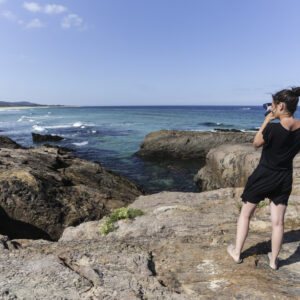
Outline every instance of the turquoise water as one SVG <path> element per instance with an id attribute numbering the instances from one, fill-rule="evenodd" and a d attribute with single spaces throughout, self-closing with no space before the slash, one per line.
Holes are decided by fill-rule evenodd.
<path id="1" fill-rule="evenodd" d="M 162 129 L 191 130 L 213 130 L 217 128 L 239 129 L 246 131 L 256 131 L 261 125 L 265 117 L 263 107 L 257 106 L 124 106 L 98 107 L 70 107 L 48 108 L 34 108 L 4 111 L 0 111 L 0 124 L 1 134 L 9 137 L 26 147 L 37 145 L 32 142 L 31 132 L 43 134 L 56 134 L 66 139 L 54 144 L 75 149 L 77 156 L 92 161 L 99 161 L 105 167 L 124 175 L 142 185 L 146 191 L 152 193 L 164 190 L 175 191 L 195 191 L 193 177 L 201 166 L 200 162 L 195 161 L 174 163 L 166 162 L 157 163 L 144 161 L 133 154 L 140 149 L 140 145 L 148 133 Z M 300 119 L 299 109 L 295 114 L 296 119 Z"/>

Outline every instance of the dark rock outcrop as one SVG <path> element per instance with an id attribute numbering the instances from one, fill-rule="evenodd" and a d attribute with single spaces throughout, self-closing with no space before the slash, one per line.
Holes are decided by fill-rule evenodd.
<path id="1" fill-rule="evenodd" d="M 250 223 L 250 231 L 242 253 L 243 263 L 237 266 L 226 252 L 227 244 L 235 242 L 236 223 L 239 212 L 238 205 L 240 201 L 241 188 L 225 188 L 220 190 L 197 193 L 163 192 L 151 195 L 138 197 L 129 207 L 140 208 L 147 213 L 130 221 L 122 220 L 117 222 L 118 230 L 103 237 L 99 230 L 103 220 L 86 222 L 74 227 L 66 228 L 58 243 L 40 240 L 9 239 L 0 235 L 0 263 L 1 267 L 0 278 L 0 297 L 27 299 L 110 299 L 114 300 L 125 299 L 187 300 L 194 299 L 268 299 L 298 299 L 300 290 L 300 256 L 299 247 L 300 233 L 299 229 L 300 195 L 291 197 L 285 220 L 285 232 L 278 271 L 271 270 L 268 265 L 267 254 L 271 246 L 270 206 L 264 206 L 257 209 Z"/>
<path id="2" fill-rule="evenodd" d="M 210 149 L 223 144 L 248 143 L 252 142 L 256 133 L 250 132 L 222 132 L 200 131 L 189 131 L 167 130 L 161 130 L 147 134 L 140 146 L 140 150 L 135 153 L 138 156 L 142 158 L 154 160 L 171 159 L 198 159 L 205 160 L 206 155 Z"/>
<path id="3" fill-rule="evenodd" d="M 60 236 L 65 227 L 77 225 L 84 221 L 100 219 L 112 209 L 125 206 L 133 201 L 136 197 L 145 193 L 142 187 L 123 176 L 102 167 L 100 163 L 87 161 L 54 147 L 32 147 L 28 149 L 18 149 L 0 148 L 0 205 L 1 209 L 0 232 L 13 238 L 39 238 L 57 240 Z"/>
<path id="4" fill-rule="evenodd" d="M 0 136 L 0 148 L 18 149 L 26 149 L 28 148 L 24 147 L 21 145 L 17 143 L 8 137 L 6 136 Z"/>
<path id="5" fill-rule="evenodd" d="M 243 132 L 243 131 L 236 129 L 228 129 L 214 128 L 214 130 L 224 132 Z"/>
<path id="6" fill-rule="evenodd" d="M 55 135 L 49 135 L 51 134 L 42 135 L 32 132 L 32 136 L 33 142 L 39 142 L 52 141 L 56 142 L 54 141 L 59 141 L 64 139 L 65 138 Z"/>
<path id="7" fill-rule="evenodd" d="M 49 148 L 53 148 L 57 149 L 59 154 L 63 154 L 69 152 L 76 152 L 76 150 L 66 147 L 59 146 L 46 143 L 41 145 Z"/>

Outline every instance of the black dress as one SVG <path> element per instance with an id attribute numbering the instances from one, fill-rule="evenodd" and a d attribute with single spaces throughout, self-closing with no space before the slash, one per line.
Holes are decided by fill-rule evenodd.
<path id="1" fill-rule="evenodd" d="M 258 165 L 248 179 L 241 197 L 243 202 L 258 203 L 266 198 L 268 198 L 276 204 L 283 204 L 288 205 L 288 200 L 292 189 L 293 177 L 293 160 L 294 158 L 300 150 L 300 128 L 293 131 L 290 131 L 284 128 L 279 121 L 279 123 L 268 123 L 262 132 L 265 143 L 263 146 L 261 157 Z"/>

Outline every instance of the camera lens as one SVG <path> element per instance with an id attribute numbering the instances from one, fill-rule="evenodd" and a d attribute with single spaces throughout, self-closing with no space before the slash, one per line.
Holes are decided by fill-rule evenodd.
<path id="1" fill-rule="evenodd" d="M 264 102 L 263 107 L 266 111 L 268 107 L 272 105 L 272 103 L 265 103 Z"/>

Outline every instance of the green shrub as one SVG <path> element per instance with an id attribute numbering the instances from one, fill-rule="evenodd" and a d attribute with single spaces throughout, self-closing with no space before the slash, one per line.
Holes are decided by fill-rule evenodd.
<path id="1" fill-rule="evenodd" d="M 114 231 L 117 229 L 114 225 L 115 222 L 121 219 L 132 219 L 136 217 L 136 216 L 145 215 L 145 214 L 146 213 L 139 209 L 135 209 L 127 207 L 122 207 L 112 211 L 109 215 L 110 216 L 105 216 L 103 219 L 103 223 L 100 229 L 101 233 L 105 234 L 106 235 L 110 232 Z"/>

